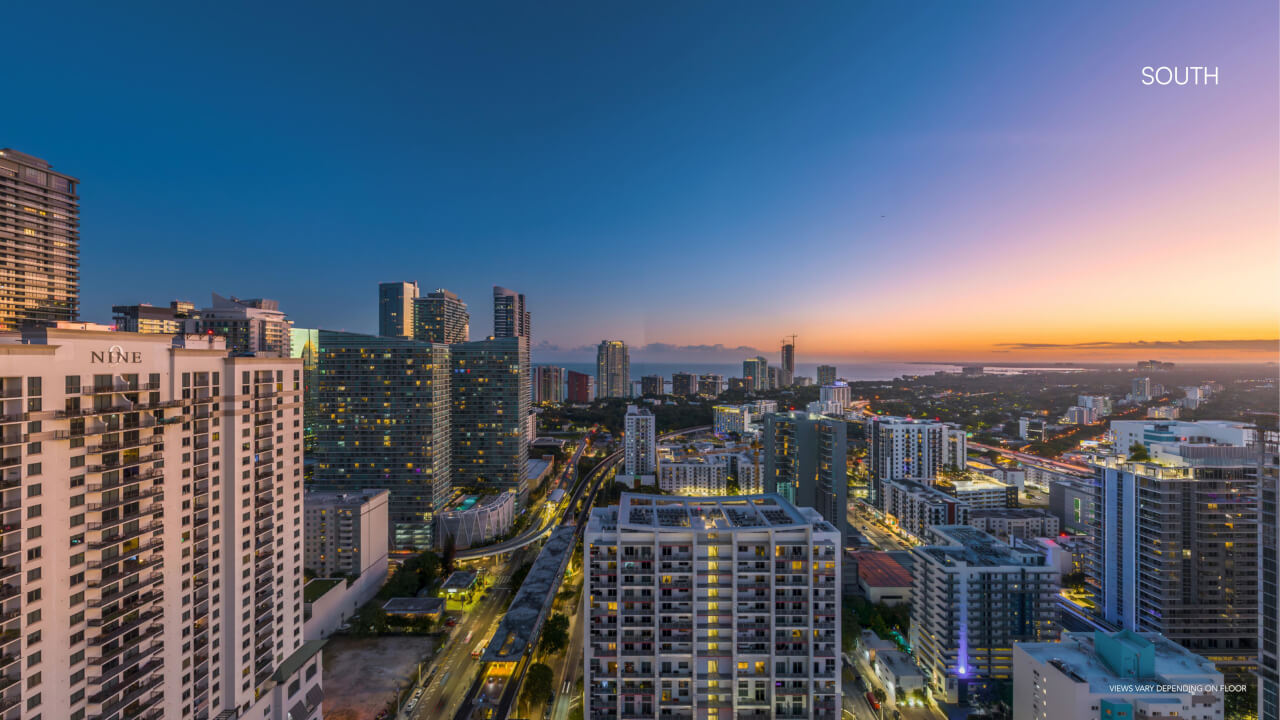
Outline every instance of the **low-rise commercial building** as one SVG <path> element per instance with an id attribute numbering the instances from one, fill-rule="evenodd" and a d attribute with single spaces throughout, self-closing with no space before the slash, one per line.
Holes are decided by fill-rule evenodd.
<path id="1" fill-rule="evenodd" d="M 1132 719 L 1165 717 L 1183 720 L 1221 720 L 1224 716 L 1223 676 L 1212 663 L 1156 633 L 1137 633 L 1127 630 L 1114 633 L 1084 632 L 1064 633 L 1060 642 L 1015 643 L 1013 653 L 1013 717 L 1028 720 L 1094 720 L 1098 718 Z"/>
<path id="2" fill-rule="evenodd" d="M 896 704 L 905 703 L 908 695 L 914 691 L 925 689 L 925 678 L 911 655 L 896 649 L 888 649 L 877 652 L 871 667 L 883 685 L 889 702 Z"/>
<path id="3" fill-rule="evenodd" d="M 857 570 L 857 586 L 870 602 L 891 605 L 909 604 L 911 597 L 912 577 L 903 566 L 886 553 L 875 551 L 865 551 L 852 554 Z"/>

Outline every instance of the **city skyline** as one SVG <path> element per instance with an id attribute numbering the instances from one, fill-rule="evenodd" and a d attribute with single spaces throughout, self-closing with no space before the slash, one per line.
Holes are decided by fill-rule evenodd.
<path id="1" fill-rule="evenodd" d="M 1157 352 L 1174 361 L 1274 359 L 1278 319 L 1270 275 L 1276 260 L 1276 68 L 1272 60 L 1276 7 L 1131 4 L 1119 7 L 744 8 L 731 25 L 709 8 L 689 9 L 680 23 L 611 7 L 553 11 L 512 8 L 493 24 L 465 9 L 404 9 L 398 23 L 322 10 L 304 19 L 267 7 L 247 26 L 233 7 L 191 11 L 157 4 L 145 21 L 88 5 L 59 23 L 65 50 L 32 67 L 25 93 L 43 111 L 10 117 L 4 143 L 82 181 L 82 319 L 108 321 L 112 304 L 192 299 L 215 286 L 277 299 L 299 326 L 374 332 L 373 287 L 404 275 L 480 303 L 494 284 L 520 288 L 541 320 L 534 349 L 585 347 L 611 336 L 632 345 L 752 347 L 775 359 L 779 337 L 796 333 L 798 359 L 1125 361 Z M 684 256 L 695 271 L 673 276 L 661 293 L 619 288 L 615 271 L 560 267 L 559 259 L 604 243 Z M 1143 87 L 1141 67 L 1174 63 L 1216 65 L 1221 81 L 1213 86 Z M 786 294 L 737 292 L 764 259 Z M 119 279 L 136 270 L 136 256 L 148 257 L 148 283 L 123 292 Z M 200 250 L 225 245 L 256 253 L 249 266 Z M 43 8 L 14 8 L 15 26 L 40 26 Z M 196 263 L 205 275 L 194 297 L 185 270 Z M 37 52 L 35 35 L 14 38 L 19 55 Z M 1053 26 L 1072 43 L 1044 42 L 1042 26 Z M 1181 278 L 1196 280 L 1195 299 L 1178 290 Z M 492 332 L 481 318 L 475 336 Z"/>

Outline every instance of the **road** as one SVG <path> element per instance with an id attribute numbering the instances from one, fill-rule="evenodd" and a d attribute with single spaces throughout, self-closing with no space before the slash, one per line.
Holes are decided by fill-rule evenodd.
<path id="1" fill-rule="evenodd" d="M 583 697 L 574 693 L 574 687 L 583 670 L 583 651 L 585 628 L 579 628 L 579 620 L 586 616 L 586 593 L 580 593 L 576 612 L 571 614 L 570 641 L 564 657 L 556 671 L 557 683 L 557 694 L 552 715 L 553 720 L 567 720 L 569 713 L 574 705 L 581 705 Z"/>
<path id="2" fill-rule="evenodd" d="M 495 585 L 488 591 L 488 595 L 468 612 L 450 615 L 460 619 L 443 648 L 437 655 L 426 691 L 411 716 L 418 720 L 451 716 L 462 700 L 475 679 L 480 663 L 471 657 L 471 652 L 477 644 L 491 636 L 502 615 L 506 598 L 513 590 L 502 583 L 509 582 L 508 562 L 499 571 L 506 574 L 495 578 Z"/>
<path id="3" fill-rule="evenodd" d="M 880 523 L 873 510 L 861 502 L 855 502 L 850 504 L 847 514 L 849 524 L 863 534 L 875 549 L 886 551 L 902 551 L 910 549 L 910 544 L 896 535 L 884 525 Z"/>
<path id="4" fill-rule="evenodd" d="M 471 610 L 464 613 L 433 665 L 425 692 L 411 716 L 414 720 L 435 720 L 456 716 L 473 694 L 482 691 L 491 696 L 504 688 L 482 687 L 479 662 L 471 657 L 471 652 L 481 641 L 488 640 L 501 620 L 507 597 L 518 589 L 507 585 L 511 571 L 526 559 L 532 559 L 538 549 L 534 544 L 542 535 L 563 524 L 576 524 L 580 531 L 608 471 L 622 458 L 620 450 L 607 456 L 586 476 L 579 478 L 563 503 L 555 506 L 546 503 L 529 509 L 541 515 L 530 529 L 517 538 L 485 548 L 476 548 L 480 552 L 459 551 L 457 559 L 487 562 L 494 584 L 485 598 Z M 582 639 L 576 623 L 583 614 L 580 610 L 571 616 L 570 646 L 557 670 L 557 695 L 563 700 L 571 695 L 573 686 L 581 672 Z M 581 457 L 586 445 L 585 438 L 557 483 L 570 483 L 570 471 Z M 664 439 L 709 429 L 701 426 L 663 435 Z M 557 702 L 557 717 L 563 719 L 569 711 L 569 701 Z M 511 707 L 500 703 L 495 716 L 503 714 Z M 510 681 L 518 683 L 524 678 L 522 674 Z"/>

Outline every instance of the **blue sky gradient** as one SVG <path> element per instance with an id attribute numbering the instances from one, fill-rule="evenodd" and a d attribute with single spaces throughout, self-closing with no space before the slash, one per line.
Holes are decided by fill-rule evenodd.
<path id="1" fill-rule="evenodd" d="M 37 156 L 82 179 L 82 315 L 106 321 L 113 303 L 208 298 L 209 292 L 278 298 L 298 325 L 373 331 L 377 281 L 407 279 L 456 291 L 471 305 L 474 337 L 490 332 L 490 286 L 499 284 L 528 294 L 537 341 L 566 349 L 617 336 L 630 342 L 773 347 L 791 331 L 821 355 L 927 359 L 1010 343 L 1274 337 L 1276 307 L 1260 308 L 1248 257 L 1273 257 L 1276 225 L 1276 3 L 595 3 L 69 3 L 10 7 L 11 106 L 0 121 L 0 143 Z M 1145 288 L 1117 292 L 1111 270 L 1157 255 L 1173 274 L 1197 271 L 1207 304 L 1161 325 L 1141 318 Z M 1225 82 L 1217 88 L 1142 88 L 1139 68 L 1160 65 L 1219 65 Z M 1105 319 L 1019 310 L 1027 293 L 1041 293 L 1044 307 L 1115 294 Z M 1182 257 L 1199 243 L 1219 248 L 1212 262 Z"/>

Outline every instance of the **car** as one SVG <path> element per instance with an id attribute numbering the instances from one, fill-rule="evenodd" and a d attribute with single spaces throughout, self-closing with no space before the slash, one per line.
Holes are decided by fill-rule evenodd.
<path id="1" fill-rule="evenodd" d="M 865 695 L 866 698 L 871 707 L 876 710 L 880 709 L 880 704 L 875 697 L 873 692 L 868 691 Z"/>
<path id="2" fill-rule="evenodd" d="M 446 626 L 451 628 L 456 626 L 457 622 L 456 618 L 451 617 L 446 620 Z"/>
<path id="3" fill-rule="evenodd" d="M 412 713 L 417 706 L 423 694 L 424 688 L 420 688 L 415 690 L 410 699 L 406 704 L 404 708 L 406 712 Z"/>

